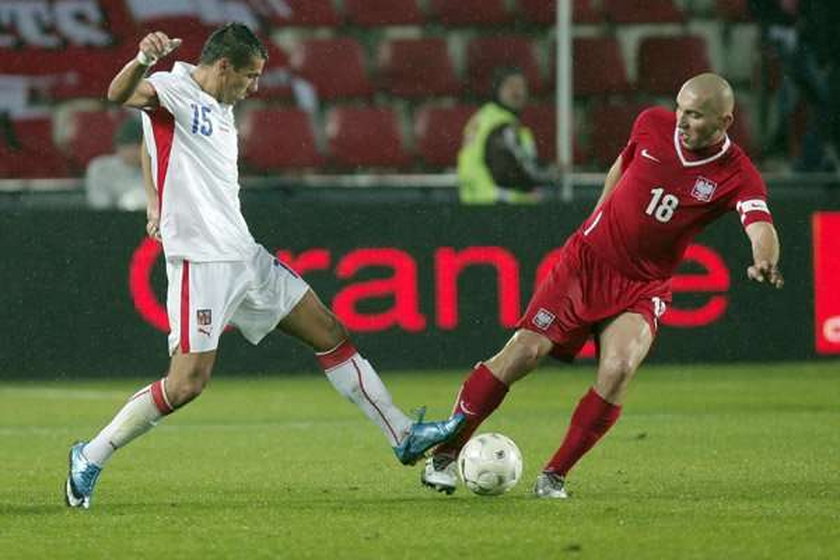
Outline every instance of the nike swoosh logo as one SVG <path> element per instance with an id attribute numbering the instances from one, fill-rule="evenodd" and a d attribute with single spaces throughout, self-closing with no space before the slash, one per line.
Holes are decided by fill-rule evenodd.
<path id="1" fill-rule="evenodd" d="M 463 413 L 464 412 L 467 415 L 474 416 L 477 414 L 476 413 L 472 411 L 466 406 L 464 401 L 460 399 L 459 407 Z"/>
<path id="2" fill-rule="evenodd" d="M 657 158 L 648 152 L 646 148 L 641 151 L 642 158 L 643 157 L 658 163 L 662 162 Z"/>

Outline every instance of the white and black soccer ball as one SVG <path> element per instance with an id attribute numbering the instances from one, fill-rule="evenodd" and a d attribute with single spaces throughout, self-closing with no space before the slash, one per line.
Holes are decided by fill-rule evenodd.
<path id="1" fill-rule="evenodd" d="M 520 479 L 523 468 L 523 462 L 521 452 L 513 441 L 506 436 L 498 433 L 485 433 L 474 437 L 468 441 L 459 454 L 457 461 L 459 473 L 467 488 L 476 494 L 484 496 L 490 496 L 502 494 L 511 489 Z"/>

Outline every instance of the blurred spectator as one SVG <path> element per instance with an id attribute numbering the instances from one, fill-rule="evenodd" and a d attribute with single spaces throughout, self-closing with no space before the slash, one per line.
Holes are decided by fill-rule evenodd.
<path id="1" fill-rule="evenodd" d="M 146 198 L 141 167 L 141 153 L 143 136 L 141 123 L 137 119 L 129 118 L 118 127 L 114 138 L 115 152 L 97 157 L 90 161 L 85 174 L 85 183 L 88 205 L 95 209 L 117 209 L 129 211 L 140 210 L 146 208 Z"/>
<path id="2" fill-rule="evenodd" d="M 800 172 L 836 170 L 836 133 L 832 130 L 834 117 L 831 111 L 838 101 L 832 99 L 832 67 L 836 66 L 837 48 L 838 4 L 836 0 L 750 0 L 750 9 L 761 24 L 763 40 L 774 49 L 781 62 L 783 77 L 778 97 L 778 116 L 777 129 L 772 138 L 770 150 L 786 153 L 789 141 L 791 119 L 801 98 L 807 106 L 807 122 L 798 156 L 792 170 Z"/>
<path id="3" fill-rule="evenodd" d="M 467 124 L 458 158 L 459 197 L 463 204 L 526 203 L 538 202 L 542 197 L 540 187 L 552 182 L 552 175 L 539 167 L 533 133 L 521 124 L 519 114 L 528 102 L 528 91 L 525 76 L 519 69 L 507 68 L 498 70 L 493 80 L 492 100 L 482 106 Z"/>

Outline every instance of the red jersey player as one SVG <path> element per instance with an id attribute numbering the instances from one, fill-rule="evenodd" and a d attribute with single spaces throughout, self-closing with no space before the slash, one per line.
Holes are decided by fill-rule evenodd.
<path id="1" fill-rule="evenodd" d="M 542 498 L 566 498 L 565 478 L 570 469 L 618 420 L 626 389 L 653 342 L 659 319 L 671 301 L 670 279 L 691 239 L 704 227 L 729 210 L 737 211 L 752 246 L 753 263 L 747 269 L 748 278 L 780 288 L 784 281 L 778 269 L 779 242 L 766 201 L 766 187 L 748 157 L 725 133 L 733 121 L 734 98 L 730 85 L 718 75 L 708 73 L 696 76 L 685 83 L 678 94 L 676 113 L 662 108 L 645 109 L 637 118 L 628 143 L 607 174 L 604 189 L 593 213 L 565 243 L 561 258 L 537 289 L 515 333 L 498 354 L 477 366 L 463 384 L 456 399 L 455 410 L 467 416 L 467 424 L 454 439 L 436 448 L 433 457 L 428 459 L 421 479 L 426 486 L 451 494 L 457 482 L 454 458 L 473 432 L 502 402 L 510 385 L 531 372 L 547 354 L 570 361 L 592 333 L 600 351 L 595 384 L 578 403 L 561 446 L 545 466 L 533 489 Z"/>

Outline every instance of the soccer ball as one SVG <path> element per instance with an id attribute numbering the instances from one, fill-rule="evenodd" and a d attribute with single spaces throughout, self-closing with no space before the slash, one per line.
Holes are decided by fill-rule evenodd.
<path id="1" fill-rule="evenodd" d="M 484 496 L 500 495 L 508 491 L 517 483 L 521 476 L 523 467 L 523 462 L 520 450 L 510 438 L 498 433 L 487 433 L 473 437 L 462 449 L 458 457 L 458 467 L 459 473 L 467 488 L 476 494 Z"/>

